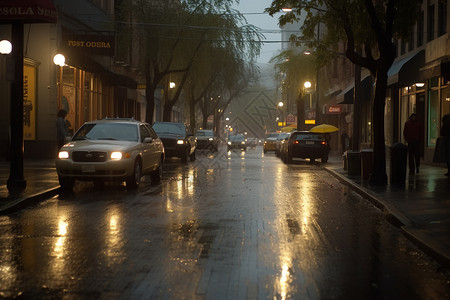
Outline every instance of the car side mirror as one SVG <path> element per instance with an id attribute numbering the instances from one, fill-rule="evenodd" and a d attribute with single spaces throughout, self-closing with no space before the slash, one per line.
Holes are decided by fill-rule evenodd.
<path id="1" fill-rule="evenodd" d="M 153 138 L 149 137 L 147 137 L 144 139 L 144 143 L 152 143 L 153 142 Z"/>

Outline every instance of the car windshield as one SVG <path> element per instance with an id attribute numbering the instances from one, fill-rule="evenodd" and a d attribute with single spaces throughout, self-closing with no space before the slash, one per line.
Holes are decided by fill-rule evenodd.
<path id="1" fill-rule="evenodd" d="M 205 131 L 199 130 L 196 135 L 199 137 L 201 136 L 212 137 L 213 137 L 213 132 L 208 130 L 203 130 Z"/>
<path id="2" fill-rule="evenodd" d="M 323 135 L 319 134 L 310 134 L 306 133 L 304 134 L 296 134 L 294 138 L 294 139 L 299 141 L 302 140 L 311 140 L 320 141 L 324 141 L 324 139 Z"/>
<path id="3" fill-rule="evenodd" d="M 242 135 L 232 135 L 234 136 L 230 136 L 229 140 L 232 141 L 244 141 L 244 136 Z"/>
<path id="4" fill-rule="evenodd" d="M 132 141 L 138 141 L 138 128 L 135 124 L 115 123 L 90 123 L 88 124 L 84 124 L 77 132 L 73 138 L 73 140 L 109 140 Z"/>
<path id="5" fill-rule="evenodd" d="M 283 140 L 290 135 L 287 133 L 281 133 L 283 134 L 279 134 L 277 138 L 279 140 Z"/>
<path id="6" fill-rule="evenodd" d="M 268 134 L 267 137 L 268 138 L 277 138 L 278 137 L 278 133 L 270 133 L 272 134 Z"/>
<path id="7" fill-rule="evenodd" d="M 152 126 L 156 133 L 161 134 L 169 134 L 184 135 L 186 132 L 185 127 L 183 124 L 175 123 L 154 123 L 153 126 Z"/>

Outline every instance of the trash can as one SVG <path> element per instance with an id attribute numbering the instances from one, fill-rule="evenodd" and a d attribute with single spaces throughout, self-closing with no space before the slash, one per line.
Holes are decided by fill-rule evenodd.
<path id="1" fill-rule="evenodd" d="M 347 151 L 347 168 L 348 174 L 349 176 L 360 175 L 361 173 L 361 153 L 358 151 Z"/>
<path id="2" fill-rule="evenodd" d="M 346 171 L 347 171 L 347 152 L 346 150 L 342 156 L 343 160 L 343 170 Z"/>
<path id="3" fill-rule="evenodd" d="M 361 152 L 361 175 L 363 180 L 368 180 L 370 176 L 370 175 L 373 171 L 373 149 L 362 149 Z"/>
<path id="4" fill-rule="evenodd" d="M 402 143 L 396 143 L 390 147 L 390 184 L 397 184 L 401 185 L 405 184 L 406 177 L 407 157 L 407 146 Z"/>

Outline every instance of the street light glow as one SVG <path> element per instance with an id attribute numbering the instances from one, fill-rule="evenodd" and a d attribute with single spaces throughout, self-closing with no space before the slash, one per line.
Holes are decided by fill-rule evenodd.
<path id="1" fill-rule="evenodd" d="M 304 87 L 308 89 L 309 88 L 311 88 L 311 82 L 307 81 L 304 83 Z"/>
<path id="2" fill-rule="evenodd" d="M 283 107 L 284 104 L 281 100 L 278 104 L 279 107 Z"/>
<path id="3" fill-rule="evenodd" d="M 10 54 L 12 50 L 12 45 L 10 41 L 6 40 L 2 40 L 1 42 L 0 40 L 0 53 L 3 54 Z"/>
<path id="4" fill-rule="evenodd" d="M 169 88 L 173 89 L 173 87 L 174 89 L 176 85 L 175 82 L 170 82 L 169 84 Z"/>
<path id="5" fill-rule="evenodd" d="M 57 65 L 63 67 L 65 64 L 65 59 L 64 55 L 60 54 L 56 54 L 53 59 L 53 62 Z"/>

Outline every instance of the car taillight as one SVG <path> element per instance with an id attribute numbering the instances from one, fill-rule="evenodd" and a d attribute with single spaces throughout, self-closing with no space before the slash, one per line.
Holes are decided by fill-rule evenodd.
<path id="1" fill-rule="evenodd" d="M 326 141 L 322 141 L 321 143 L 322 145 L 326 145 L 327 144 Z"/>
<path id="2" fill-rule="evenodd" d="M 293 144 L 299 144 L 299 141 L 297 140 L 295 140 L 294 139 Z"/>

